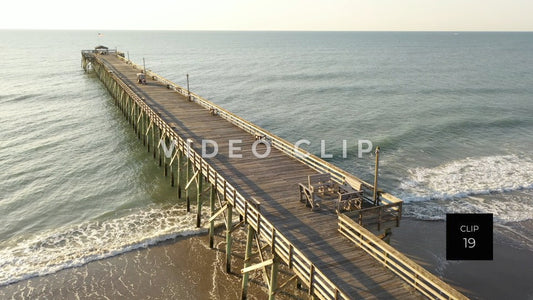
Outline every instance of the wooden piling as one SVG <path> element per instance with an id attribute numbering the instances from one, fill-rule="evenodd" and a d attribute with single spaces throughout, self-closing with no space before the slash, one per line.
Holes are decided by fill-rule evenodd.
<path id="1" fill-rule="evenodd" d="M 141 140 L 141 134 L 144 134 L 144 130 L 146 130 L 144 127 L 144 118 L 143 120 L 144 112 L 140 109 L 142 108 L 138 107 L 137 126 L 137 134 L 138 140 Z"/>
<path id="2" fill-rule="evenodd" d="M 175 180 L 173 167 L 173 163 L 171 163 L 169 164 L 170 172 L 171 176 L 170 174 L 171 187 L 174 187 L 175 185 Z"/>
<path id="3" fill-rule="evenodd" d="M 137 114 L 137 104 L 132 100 L 134 99 L 130 99 L 132 105 L 131 106 L 131 120 L 132 128 L 135 134 L 136 134 L 136 124 L 137 118 L 136 120 Z"/>
<path id="4" fill-rule="evenodd" d="M 187 184 L 189 183 L 191 174 L 190 169 L 190 160 L 189 153 L 187 153 L 186 158 L 186 168 L 185 181 Z M 186 211 L 189 212 L 190 212 L 190 200 L 189 189 L 187 186 L 185 189 L 186 207 Z"/>
<path id="5" fill-rule="evenodd" d="M 202 200 L 202 196 L 201 198 L 202 192 L 202 185 L 203 177 L 201 173 L 201 170 L 199 170 L 200 172 L 198 173 L 197 182 L 196 189 L 197 187 L 197 193 L 196 197 L 197 203 L 197 207 L 196 226 L 198 229 L 201 225 L 201 220 Z"/>
<path id="6" fill-rule="evenodd" d="M 248 225 L 247 239 L 246 246 L 244 264 L 244 268 L 248 267 L 252 264 L 250 263 L 252 250 L 253 242 L 253 238 L 255 234 L 255 231 L 251 225 Z M 247 297 L 248 284 L 249 276 L 249 272 L 245 272 L 243 275 L 242 282 L 241 295 L 241 299 L 246 299 Z"/>
<path id="7" fill-rule="evenodd" d="M 275 298 L 275 294 L 277 287 L 278 277 L 279 259 L 275 256 L 274 256 L 272 265 L 271 266 L 271 271 L 269 289 L 269 300 L 274 300 Z"/>
<path id="8" fill-rule="evenodd" d="M 167 157 L 166 153 L 163 148 L 161 151 L 163 155 L 163 160 L 164 172 L 164 176 L 166 177 L 168 176 L 168 172 Z M 165 136 L 161 138 L 161 142 L 164 142 L 165 144 L 165 148 L 168 144 L 168 138 Z"/>
<path id="9" fill-rule="evenodd" d="M 157 153 L 159 160 L 159 167 L 163 166 L 162 165 L 162 148 L 161 144 L 163 141 L 163 134 L 161 128 L 158 127 L 158 133 L 157 150 L 158 150 Z"/>
<path id="10" fill-rule="evenodd" d="M 154 137 L 155 135 L 154 131 L 156 130 L 156 126 L 153 124 L 151 124 L 151 139 L 153 151 L 153 158 L 156 159 L 156 145 Z"/>
<path id="11" fill-rule="evenodd" d="M 228 205 L 227 206 L 227 213 L 226 218 L 227 216 L 226 225 L 226 272 L 229 273 L 231 272 L 231 258 L 232 238 L 231 234 L 232 230 L 232 225 L 233 209 L 232 204 L 227 201 Z"/>
<path id="12" fill-rule="evenodd" d="M 148 143 L 148 152 L 150 152 L 150 142 L 153 138 L 153 129 L 150 125 L 152 124 L 150 123 L 149 125 L 148 121 L 151 121 L 146 114 L 145 114 L 143 118 L 145 123 L 145 126 L 149 126 L 145 129 L 147 130 L 143 135 L 143 144 L 145 147 Z M 152 139 L 149 138 L 150 131 L 152 131 Z"/>
<path id="13" fill-rule="evenodd" d="M 215 178 L 215 183 L 211 184 L 210 193 L 210 214 L 212 217 L 215 213 L 215 200 L 217 192 L 216 180 Z M 213 249 L 214 243 L 214 220 L 210 220 L 209 237 L 209 247 Z"/>
<path id="14" fill-rule="evenodd" d="M 149 124 L 148 123 L 146 114 L 144 114 L 142 118 L 144 120 L 143 123 L 143 131 L 141 132 L 143 137 L 143 145 L 146 146 L 146 140 L 147 132 Z M 148 153 L 150 153 L 150 144 L 148 144 Z"/>
<path id="15" fill-rule="evenodd" d="M 181 199 L 181 180 L 182 166 L 182 162 L 181 158 L 183 154 L 183 151 L 180 151 L 179 147 L 177 151 L 179 151 L 177 159 L 178 159 L 177 164 L 177 189 L 178 199 Z"/>

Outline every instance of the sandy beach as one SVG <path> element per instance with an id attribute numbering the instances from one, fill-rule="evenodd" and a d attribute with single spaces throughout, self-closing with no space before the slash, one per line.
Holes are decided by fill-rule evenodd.
<path id="1" fill-rule="evenodd" d="M 0 299 L 33 299 L 37 298 L 50 299 L 239 299 L 241 291 L 241 277 L 239 272 L 243 265 L 243 257 L 245 233 L 242 229 L 234 234 L 234 256 L 232 260 L 232 274 L 225 273 L 225 241 L 222 230 L 216 235 L 215 250 L 208 247 L 208 236 L 204 234 L 173 239 L 145 249 L 139 249 L 106 259 L 92 262 L 82 266 L 63 270 L 47 276 L 35 277 L 0 288 Z M 250 276 L 248 299 L 265 299 L 267 290 L 262 280 L 261 273 L 257 272 Z M 306 293 L 296 289 L 294 285 L 285 289 L 291 294 L 283 293 L 277 297 L 281 299 L 305 298 Z M 288 278 L 281 268 L 280 279 Z"/>
<path id="2" fill-rule="evenodd" d="M 63 270 L 57 273 L 41 277 L 36 277 L 0 288 L 0 298 L 28 299 L 26 298 L 66 299 L 236 299 L 240 298 L 241 278 L 238 273 L 242 265 L 244 231 L 240 230 L 236 235 L 232 274 L 226 274 L 224 267 L 224 239 L 220 231 L 215 241 L 216 249 L 209 249 L 206 235 L 177 238 L 148 248 L 133 251 L 103 260 L 92 262 L 80 267 Z M 533 252 L 523 247 L 510 244 L 504 229 L 495 228 L 494 237 L 494 261 L 445 261 L 445 223 L 441 221 L 422 221 L 411 219 L 404 219 L 400 227 L 394 231 L 391 244 L 433 273 L 442 277 L 448 282 L 472 299 L 533 299 L 533 287 L 528 279 L 533 278 L 533 271 L 529 266 L 533 265 Z M 260 272 L 254 272 L 248 294 L 250 299 L 263 299 L 267 296 Z M 277 298 L 282 299 L 306 299 L 306 293 L 291 285 Z"/>

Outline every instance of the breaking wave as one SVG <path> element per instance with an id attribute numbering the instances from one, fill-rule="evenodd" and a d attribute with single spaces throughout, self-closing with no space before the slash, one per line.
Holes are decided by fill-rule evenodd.
<path id="1" fill-rule="evenodd" d="M 533 217 L 533 160 L 515 155 L 505 155 L 476 158 L 468 158 L 448 163 L 432 168 L 417 168 L 409 170 L 409 177 L 400 184 L 400 193 L 407 204 L 408 214 L 424 219 L 442 219 L 446 213 L 460 212 L 465 213 L 475 213 L 479 212 L 492 213 L 502 222 L 527 220 Z"/>
<path id="2" fill-rule="evenodd" d="M 187 214 L 184 208 L 174 206 L 169 208 L 153 208 L 117 218 L 103 221 L 93 221 L 69 227 L 56 229 L 26 238 L 20 237 L 15 241 L 4 241 L 0 251 L 0 286 L 6 285 L 32 277 L 46 275 L 68 268 L 80 266 L 89 262 L 113 256 L 140 248 L 144 248 L 162 241 L 177 237 L 197 234 L 205 232 L 205 228 L 195 228 L 195 214 Z"/>

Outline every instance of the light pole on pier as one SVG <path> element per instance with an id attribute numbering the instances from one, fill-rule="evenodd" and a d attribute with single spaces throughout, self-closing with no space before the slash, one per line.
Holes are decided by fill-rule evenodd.
<path id="1" fill-rule="evenodd" d="M 381 147 L 377 146 L 375 152 L 376 157 L 375 160 L 375 165 L 374 184 L 374 188 L 373 195 L 374 205 L 378 205 L 378 178 L 379 158 L 380 148 Z"/>
<path id="2" fill-rule="evenodd" d="M 188 96 L 188 100 L 191 101 L 191 98 L 189 86 L 189 74 L 186 74 L 187 82 L 187 88 Z"/>

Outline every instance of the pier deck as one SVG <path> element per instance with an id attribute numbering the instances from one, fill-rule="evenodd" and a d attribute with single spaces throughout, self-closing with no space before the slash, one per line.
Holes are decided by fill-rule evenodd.
<path id="1" fill-rule="evenodd" d="M 193 148 L 200 152 L 201 140 L 214 140 L 219 147 L 217 156 L 205 159 L 209 165 L 239 192 L 245 199 L 254 199 L 260 203 L 260 213 L 299 251 L 312 262 L 313 266 L 328 278 L 338 289 L 334 297 L 355 299 L 359 298 L 400 299 L 423 298 L 422 294 L 408 284 L 372 256 L 339 233 L 339 218 L 336 212 L 324 208 L 313 211 L 300 201 L 298 184 L 307 182 L 307 176 L 318 172 L 317 171 L 272 146 L 270 156 L 261 159 L 252 154 L 252 144 L 256 141 L 256 137 L 206 109 L 193 101 L 188 101 L 187 97 L 168 87 L 166 83 L 147 76 L 147 83 L 143 85 L 137 83 L 137 74 L 140 70 L 116 55 L 99 55 L 93 54 L 96 59 L 93 64 L 99 63 L 124 83 L 171 127 L 177 135 L 194 140 Z M 242 154 L 242 158 L 232 158 L 229 154 L 229 140 L 242 140 L 234 145 L 242 148 L 235 154 Z M 263 153 L 266 147 L 260 144 L 256 152 Z M 325 298 L 323 294 L 316 294 L 321 298 Z"/>

